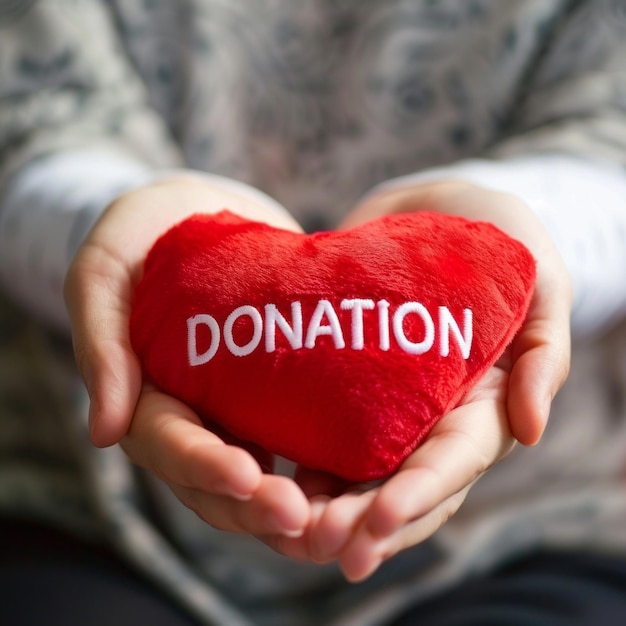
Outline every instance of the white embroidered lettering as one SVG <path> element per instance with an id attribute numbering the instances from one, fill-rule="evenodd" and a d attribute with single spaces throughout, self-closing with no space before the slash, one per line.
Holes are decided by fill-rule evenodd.
<path id="1" fill-rule="evenodd" d="M 331 335 L 337 349 L 342 349 L 346 346 L 339 320 L 335 311 L 332 305 L 328 300 L 322 299 L 318 303 L 312 315 L 307 331 L 304 346 L 310 349 L 314 348 L 318 336 L 325 335 Z M 328 320 L 328 325 L 322 325 L 321 322 L 324 315 Z"/>
<path id="2" fill-rule="evenodd" d="M 377 302 L 378 311 L 379 331 L 379 346 L 381 350 L 388 351 L 390 348 L 389 319 L 389 309 L 390 303 L 384 299 Z"/>
<path id="3" fill-rule="evenodd" d="M 439 306 L 439 339 L 440 347 L 439 352 L 442 357 L 448 357 L 450 350 L 450 333 L 452 333 L 461 352 L 463 359 L 468 359 L 470 354 L 473 335 L 473 324 L 472 309 L 463 309 L 463 331 L 461 331 L 456 321 L 453 317 L 448 308 L 444 306 Z"/>
<path id="4" fill-rule="evenodd" d="M 243 305 L 236 308 L 227 316 L 222 327 L 214 316 L 207 314 L 198 314 L 187 319 L 187 355 L 190 366 L 195 367 L 209 362 L 218 352 L 222 336 L 228 352 L 238 357 L 247 356 L 257 349 L 265 333 L 264 351 L 271 354 L 277 350 L 277 331 L 281 332 L 285 339 L 281 345 L 287 345 L 293 350 L 315 348 L 319 336 L 330 336 L 336 349 L 345 349 L 344 329 L 333 305 L 328 299 L 319 299 L 304 331 L 307 320 L 303 320 L 303 307 L 300 301 L 291 301 L 291 320 L 272 303 L 265 304 L 262 312 L 252 305 Z M 462 319 L 456 319 L 447 306 L 438 306 L 435 319 L 422 303 L 414 301 L 403 302 L 391 313 L 391 305 L 386 299 L 346 298 L 338 302 L 342 311 L 350 311 L 351 335 L 351 348 L 356 351 L 365 350 L 365 332 L 376 332 L 373 314 L 378 316 L 378 350 L 387 351 L 392 350 L 392 336 L 396 347 L 410 354 L 419 355 L 429 352 L 435 345 L 440 357 L 450 357 L 452 341 L 459 348 L 451 350 L 466 360 L 470 357 L 473 339 L 473 313 L 471 308 L 462 308 Z M 368 336 L 368 350 L 375 348 L 375 339 Z M 250 320 L 242 320 L 235 333 L 237 321 L 246 317 Z M 364 312 L 377 310 L 367 318 Z M 406 318 L 414 314 L 420 319 Z"/>
<path id="5" fill-rule="evenodd" d="M 232 354 L 239 357 L 248 355 L 257 347 L 261 340 L 263 329 L 263 321 L 261 315 L 257 309 L 250 305 L 244 305 L 233 310 L 224 323 L 224 341 L 227 347 Z M 233 333 L 233 328 L 236 320 L 243 316 L 248 316 L 252 320 L 253 326 L 253 333 L 251 338 L 247 343 L 242 346 L 237 345 L 234 340 Z"/>
<path id="6" fill-rule="evenodd" d="M 276 350 L 276 327 L 279 327 L 292 349 L 297 349 L 302 348 L 303 342 L 303 332 L 302 307 L 300 301 L 295 301 L 291 303 L 292 318 L 291 327 L 284 316 L 280 313 L 275 304 L 267 304 L 265 307 L 265 348 L 268 353 L 272 352 Z"/>
<path id="7" fill-rule="evenodd" d="M 196 366 L 205 364 L 213 358 L 217 352 L 219 346 L 220 336 L 220 328 L 215 318 L 207 314 L 199 314 L 187 319 L 187 343 L 188 361 L 191 366 Z M 198 353 L 197 338 L 197 329 L 200 324 L 207 326 L 211 333 L 211 341 L 209 347 L 201 354 Z"/>
<path id="8" fill-rule="evenodd" d="M 426 309 L 421 303 L 415 302 L 407 302 L 398 307 L 393 318 L 393 328 L 394 336 L 399 346 L 408 353 L 413 354 L 422 354 L 430 350 L 434 342 L 435 332 L 434 323 L 430 315 Z M 411 313 L 419 315 L 424 325 L 424 337 L 422 341 L 414 342 L 408 339 L 404 332 L 404 327 L 403 323 L 406 316 Z"/>
<path id="9" fill-rule="evenodd" d="M 352 311 L 351 320 L 352 339 L 351 346 L 353 350 L 362 350 L 364 346 L 363 319 L 363 310 L 373 310 L 375 306 L 374 300 L 368 299 L 343 299 L 340 306 L 342 310 L 348 310 Z"/>

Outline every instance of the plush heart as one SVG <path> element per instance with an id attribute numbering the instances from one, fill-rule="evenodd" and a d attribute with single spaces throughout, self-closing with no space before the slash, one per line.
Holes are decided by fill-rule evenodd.
<path id="1" fill-rule="evenodd" d="M 434 425 L 498 359 L 522 323 L 533 291 L 536 264 L 525 247 L 489 224 L 429 212 L 386 216 L 348 231 L 304 235 L 245 220 L 225 211 L 212 216 L 195 216 L 174 227 L 157 241 L 146 260 L 143 277 L 136 290 L 130 328 L 132 344 L 143 364 L 146 375 L 162 389 L 193 407 L 208 425 L 215 422 L 234 435 L 308 467 L 319 469 L 359 482 L 388 476 L 422 441 Z"/>

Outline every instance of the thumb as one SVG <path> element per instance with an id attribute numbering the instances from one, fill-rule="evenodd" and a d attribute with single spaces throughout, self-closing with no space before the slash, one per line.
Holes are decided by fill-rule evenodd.
<path id="1" fill-rule="evenodd" d="M 569 317 L 570 313 L 571 293 L 568 282 L 557 278 L 537 285 L 528 317 L 513 344 L 513 366 L 509 381 L 508 409 L 511 429 L 517 440 L 524 445 L 534 445 L 539 441 L 546 426 L 552 401 L 568 376 L 571 350 Z"/>
<path id="2" fill-rule="evenodd" d="M 141 369 L 130 343 L 128 325 L 131 297 L 131 281 L 125 266 L 113 254 L 94 244 L 86 244 L 77 256 L 68 273 L 65 283 L 65 297 L 71 324 L 75 358 L 90 397 L 89 424 L 93 443 L 101 448 L 118 442 L 127 433 L 141 389 Z"/>

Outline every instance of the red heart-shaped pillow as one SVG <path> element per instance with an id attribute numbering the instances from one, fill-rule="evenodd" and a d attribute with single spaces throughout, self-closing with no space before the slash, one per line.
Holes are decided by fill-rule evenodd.
<path id="1" fill-rule="evenodd" d="M 213 216 L 195 215 L 173 228 L 157 241 L 147 258 L 142 279 L 136 290 L 130 328 L 132 344 L 149 378 L 163 390 L 192 406 L 207 423 L 217 423 L 234 435 L 301 464 L 358 482 L 389 476 L 426 436 L 433 426 L 497 360 L 523 321 L 534 286 L 535 262 L 525 247 L 490 224 L 431 213 L 390 215 L 350 230 L 303 235 L 248 221 L 225 211 Z"/>

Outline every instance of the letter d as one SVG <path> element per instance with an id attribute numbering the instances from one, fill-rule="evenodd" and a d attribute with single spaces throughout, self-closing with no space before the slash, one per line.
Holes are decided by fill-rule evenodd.
<path id="1" fill-rule="evenodd" d="M 196 366 L 204 364 L 211 360 L 215 355 L 218 349 L 220 340 L 220 331 L 219 326 L 215 318 L 207 314 L 199 314 L 187 319 L 187 340 L 188 358 L 190 366 Z M 197 349 L 197 327 L 201 324 L 206 325 L 211 332 L 211 342 L 207 350 L 203 354 L 198 354 Z"/>

